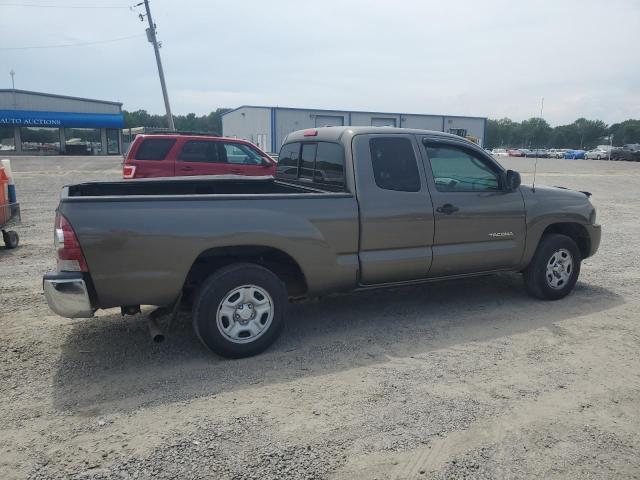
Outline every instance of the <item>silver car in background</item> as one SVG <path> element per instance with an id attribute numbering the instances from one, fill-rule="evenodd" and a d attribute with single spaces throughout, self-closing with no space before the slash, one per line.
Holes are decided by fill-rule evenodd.
<path id="1" fill-rule="evenodd" d="M 549 158 L 554 158 L 559 159 L 564 158 L 564 154 L 566 150 L 567 149 L 550 149 L 548 150 Z"/>
<path id="2" fill-rule="evenodd" d="M 609 151 L 604 149 L 598 148 L 585 152 L 585 158 L 590 159 L 602 160 L 606 160 L 609 159 Z"/>
<path id="3" fill-rule="evenodd" d="M 499 148 L 495 149 L 495 147 L 491 152 L 491 154 L 495 157 L 500 157 L 504 156 L 505 157 L 509 156 L 509 155 L 506 149 Z"/>

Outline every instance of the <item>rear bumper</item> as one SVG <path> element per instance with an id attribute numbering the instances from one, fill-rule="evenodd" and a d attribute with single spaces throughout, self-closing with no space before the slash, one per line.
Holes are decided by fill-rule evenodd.
<path id="1" fill-rule="evenodd" d="M 92 307 L 87 285 L 81 273 L 65 272 L 46 273 L 43 278 L 43 287 L 46 300 L 51 310 L 62 317 L 73 318 L 84 318 L 93 317 L 94 313 L 96 309 Z"/>
<path id="2" fill-rule="evenodd" d="M 585 229 L 586 228 L 589 235 L 590 241 L 590 248 L 589 257 L 593 256 L 597 251 L 599 247 L 601 239 L 601 225 L 597 224 L 592 224 L 590 225 L 585 225 Z"/>

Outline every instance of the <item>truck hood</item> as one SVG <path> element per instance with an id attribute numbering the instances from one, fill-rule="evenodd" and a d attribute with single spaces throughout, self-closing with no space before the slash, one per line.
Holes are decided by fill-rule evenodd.
<path id="1" fill-rule="evenodd" d="M 592 195 L 591 192 L 573 190 L 566 187 L 558 186 L 542 186 L 536 185 L 535 188 L 529 185 L 522 185 L 520 190 L 529 190 L 533 195 L 537 194 L 543 196 L 551 198 L 565 198 L 567 199 L 572 198 L 584 200 L 589 198 Z"/>

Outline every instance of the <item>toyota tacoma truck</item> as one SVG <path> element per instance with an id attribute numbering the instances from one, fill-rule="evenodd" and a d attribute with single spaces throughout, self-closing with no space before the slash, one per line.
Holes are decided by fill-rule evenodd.
<path id="1" fill-rule="evenodd" d="M 345 292 L 510 271 L 522 273 L 528 293 L 543 300 L 559 300 L 571 292 L 579 276 L 581 261 L 597 252 L 602 232 L 588 194 L 559 187 L 521 186 L 519 173 L 505 169 L 478 146 L 460 137 L 439 132 L 399 128 L 361 127 L 328 127 L 289 133 L 281 149 L 275 177 L 192 177 L 86 183 L 64 186 L 54 226 L 59 271 L 44 275 L 44 294 L 52 310 L 63 317 L 91 317 L 96 310 L 121 306 L 123 313 L 138 312 L 141 304 L 173 310 L 180 304 L 190 306 L 194 331 L 205 346 L 224 357 L 244 357 L 260 353 L 276 339 L 284 325 L 289 301 Z"/>

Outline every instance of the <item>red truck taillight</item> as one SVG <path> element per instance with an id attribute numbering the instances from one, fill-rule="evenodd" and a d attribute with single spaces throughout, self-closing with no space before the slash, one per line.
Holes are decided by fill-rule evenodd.
<path id="1" fill-rule="evenodd" d="M 58 271 L 73 271 L 88 272 L 88 267 L 76 235 L 71 225 L 63 215 L 57 214 L 55 222 L 54 243 L 57 253 L 57 257 Z"/>
<path id="2" fill-rule="evenodd" d="M 125 165 L 127 164 L 123 165 L 123 179 L 131 179 L 135 178 L 136 166 L 132 165 Z"/>

